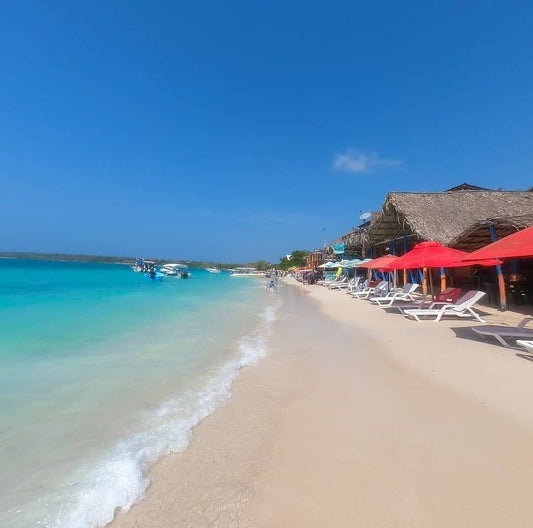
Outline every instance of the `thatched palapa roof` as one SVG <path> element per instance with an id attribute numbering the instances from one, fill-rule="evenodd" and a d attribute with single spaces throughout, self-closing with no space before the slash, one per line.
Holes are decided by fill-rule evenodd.
<path id="1" fill-rule="evenodd" d="M 533 214 L 533 192 L 523 191 L 460 190 L 432 193 L 409 193 L 395 192 L 389 193 L 383 205 L 381 217 L 374 222 L 369 231 L 370 242 L 374 244 L 393 240 L 408 236 L 421 240 L 435 240 L 447 246 L 462 233 L 472 226 L 489 218 Z"/>
<path id="2" fill-rule="evenodd" d="M 492 225 L 497 239 L 503 238 L 520 230 L 533 226 L 533 212 L 530 214 L 499 217 L 493 217 L 477 222 L 451 241 L 450 246 L 459 249 L 470 252 L 474 251 L 489 244 L 493 241 L 491 230 Z"/>
<path id="3" fill-rule="evenodd" d="M 349 232 L 336 239 L 329 243 L 329 245 L 337 244 L 342 243 L 349 247 L 356 247 L 362 245 L 366 240 L 366 232 L 359 227 L 355 227 Z"/>

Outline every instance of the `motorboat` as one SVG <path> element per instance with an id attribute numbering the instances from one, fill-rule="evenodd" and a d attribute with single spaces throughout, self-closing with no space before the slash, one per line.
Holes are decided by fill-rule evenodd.
<path id="1" fill-rule="evenodd" d="M 174 276 L 184 278 L 183 275 L 184 274 L 190 275 L 186 270 L 187 266 L 181 263 L 169 263 L 161 266 L 159 271 L 163 274 L 169 276 Z"/>
<path id="2" fill-rule="evenodd" d="M 221 270 L 218 268 L 205 268 L 207 271 L 213 274 L 216 274 L 221 273 Z"/>
<path id="3" fill-rule="evenodd" d="M 147 272 L 151 270 L 154 266 L 155 262 L 151 260 L 147 260 L 139 258 L 135 258 L 135 262 L 131 267 L 131 269 L 135 272 Z"/>
<path id="4" fill-rule="evenodd" d="M 266 277 L 266 273 L 262 271 L 257 270 L 256 268 L 239 267 L 229 275 L 235 277 L 251 277 L 264 278 Z"/>

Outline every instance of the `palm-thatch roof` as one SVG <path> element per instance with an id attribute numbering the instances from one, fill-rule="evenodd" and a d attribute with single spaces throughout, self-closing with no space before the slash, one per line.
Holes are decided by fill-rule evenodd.
<path id="1" fill-rule="evenodd" d="M 357 227 L 351 230 L 347 233 L 329 243 L 330 245 L 344 243 L 348 247 L 355 247 L 360 246 L 366 241 L 367 237 L 367 230 Z"/>
<path id="2" fill-rule="evenodd" d="M 469 227 L 450 242 L 450 246 L 459 249 L 470 252 L 478 249 L 494 241 L 492 237 L 491 228 L 494 232 L 496 239 L 500 239 L 528 227 L 533 226 L 533 210 L 530 214 L 494 217 L 479 221 Z"/>
<path id="3" fill-rule="evenodd" d="M 377 244 L 400 239 L 405 236 L 420 240 L 433 240 L 448 245 L 471 226 L 495 216 L 522 215 L 533 214 L 533 192 L 523 191 L 460 190 L 434 193 L 405 193 L 395 192 L 389 193 L 382 207 L 381 217 L 372 225 L 369 231 L 370 244 Z"/>

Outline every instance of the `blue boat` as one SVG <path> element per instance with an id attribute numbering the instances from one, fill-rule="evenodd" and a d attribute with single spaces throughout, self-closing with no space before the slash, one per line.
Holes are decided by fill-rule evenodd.
<path id="1" fill-rule="evenodd" d="M 151 280 L 160 281 L 164 278 L 165 275 L 162 273 L 154 271 L 150 271 L 152 272 L 145 273 L 144 275 L 147 280 Z"/>

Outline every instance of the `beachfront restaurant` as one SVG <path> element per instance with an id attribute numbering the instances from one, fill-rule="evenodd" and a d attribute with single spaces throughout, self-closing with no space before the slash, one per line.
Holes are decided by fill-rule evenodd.
<path id="1" fill-rule="evenodd" d="M 335 240 L 326 249 L 324 258 L 332 257 L 333 244 L 343 243 L 349 257 L 374 258 L 388 254 L 400 256 L 408 252 L 418 243 L 424 241 L 434 241 L 453 248 L 471 252 L 489 243 L 533 224 L 533 191 L 494 191 L 465 184 L 442 192 L 392 192 L 388 194 L 379 212 L 372 213 L 370 221 Z M 486 268 L 474 267 L 428 271 L 434 274 L 434 284 L 438 284 L 443 271 L 446 275 L 446 284 L 467 289 L 480 289 L 487 292 L 487 303 L 505 307 L 505 296 L 510 305 L 533 305 L 533 264 L 530 259 L 512 259 L 504 262 L 500 270 L 495 267 Z M 398 282 L 413 282 L 422 277 L 421 269 L 417 274 L 411 271 L 397 274 Z M 505 291 L 501 291 L 503 282 Z"/>

